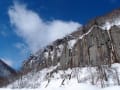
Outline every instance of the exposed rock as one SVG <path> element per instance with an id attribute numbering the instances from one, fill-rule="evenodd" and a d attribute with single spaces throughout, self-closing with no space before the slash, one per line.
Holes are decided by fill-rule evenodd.
<path id="1" fill-rule="evenodd" d="M 91 66 L 97 66 L 106 64 L 110 66 L 112 62 L 113 63 L 116 62 L 120 62 L 120 33 L 119 22 L 117 24 L 116 20 L 119 21 L 120 16 L 120 10 L 118 9 L 119 10 L 115 10 L 111 13 L 104 16 L 98 17 L 91 21 L 86 25 L 80 28 L 76 31 L 69 35 L 61 39 L 59 39 L 55 41 L 50 45 L 46 46 L 45 48 L 40 50 L 35 54 L 32 55 L 28 60 L 24 62 L 23 67 L 23 72 L 26 73 L 32 70 L 34 70 L 38 71 L 44 68 L 52 66 L 56 66 L 58 63 L 60 64 L 57 69 L 64 69 L 76 67 Z M 107 27 L 106 22 L 110 23 L 109 24 Z M 116 25 L 118 26 L 114 26 L 114 24 Z"/>
<path id="2" fill-rule="evenodd" d="M 114 51 L 114 55 L 115 59 L 114 57 L 115 61 L 116 62 L 120 62 L 120 28 L 117 26 L 113 26 L 110 31 L 111 39 L 111 40 L 113 47 Z"/>

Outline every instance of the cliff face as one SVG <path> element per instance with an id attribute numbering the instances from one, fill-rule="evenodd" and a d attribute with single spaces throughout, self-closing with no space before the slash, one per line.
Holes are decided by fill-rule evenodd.
<path id="1" fill-rule="evenodd" d="M 119 16 L 120 18 L 120 11 L 118 10 L 116 10 L 111 13 L 105 16 L 100 17 L 95 19 L 91 21 L 86 25 L 80 28 L 75 32 L 70 35 L 67 36 L 62 39 L 56 40 L 53 44 L 49 45 L 43 49 L 38 51 L 36 54 L 30 56 L 28 60 L 24 62 L 23 66 L 23 70 L 26 72 L 28 72 L 34 69 L 40 70 L 47 67 L 54 66 L 58 64 L 59 64 L 58 69 L 64 69 L 76 67 L 87 66 L 98 66 L 104 64 L 108 64 L 110 67 L 111 63 L 120 62 L 120 31 L 119 24 L 120 26 L 120 21 Z"/>

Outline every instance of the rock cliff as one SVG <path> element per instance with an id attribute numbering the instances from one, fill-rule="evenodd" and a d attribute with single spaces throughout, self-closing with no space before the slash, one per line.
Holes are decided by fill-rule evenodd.
<path id="1" fill-rule="evenodd" d="M 59 39 L 55 41 L 50 45 L 46 46 L 44 49 L 40 49 L 37 53 L 30 56 L 29 59 L 24 62 L 23 66 L 23 70 L 24 72 L 28 72 L 34 69 L 38 70 L 37 71 L 47 67 L 54 66 L 58 64 L 59 64 L 58 69 L 64 69 L 76 67 L 91 66 L 105 65 L 106 64 L 110 66 L 112 64 L 110 63 L 120 62 L 120 26 L 119 28 L 120 22 L 120 10 L 118 9 L 119 10 L 115 10 L 111 13 L 101 17 L 96 18 L 92 20 L 86 25 L 82 27 L 81 27 L 75 32 L 61 39 Z"/>

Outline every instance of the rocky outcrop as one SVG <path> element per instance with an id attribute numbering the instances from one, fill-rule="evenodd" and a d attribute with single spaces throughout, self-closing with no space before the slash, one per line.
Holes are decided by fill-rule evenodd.
<path id="1" fill-rule="evenodd" d="M 113 57 L 114 61 L 119 62 L 120 62 L 120 28 L 117 26 L 113 26 L 110 30 L 111 41 L 113 49 L 113 53 L 114 59 Z"/>
<path id="2" fill-rule="evenodd" d="M 120 32 L 119 23 L 120 11 L 119 9 L 112 12 L 112 13 L 105 16 L 100 17 L 95 19 L 91 21 L 86 25 L 80 28 L 76 31 L 69 35 L 61 39 L 59 39 L 54 42 L 50 45 L 46 46 L 45 48 L 40 50 L 35 54 L 31 55 L 28 60 L 25 61 L 23 65 L 23 72 L 26 73 L 32 70 L 36 70 L 38 71 L 42 69 L 47 67 L 59 65 L 57 69 L 64 69 L 76 67 L 93 66 L 106 65 L 106 64 L 110 66 L 112 64 L 110 63 L 120 62 Z"/>
<path id="3" fill-rule="evenodd" d="M 33 55 L 32 55 L 28 61 L 24 63 L 23 70 L 32 70 L 32 69 L 37 67 L 37 70 L 39 70 L 43 68 L 57 65 L 59 62 L 59 66 L 58 69 L 64 69 L 76 67 L 90 66 L 96 66 L 104 64 L 106 64 L 110 65 L 111 63 L 118 62 L 120 61 L 120 48 L 119 44 L 120 34 L 120 28 L 117 26 L 113 26 L 109 31 L 105 30 L 104 30 L 100 27 L 96 25 L 93 25 L 87 32 L 76 37 L 74 37 L 74 35 L 69 36 L 69 38 L 67 37 L 58 40 L 54 42 L 54 44 L 48 46 L 41 51 L 41 53 Z"/>

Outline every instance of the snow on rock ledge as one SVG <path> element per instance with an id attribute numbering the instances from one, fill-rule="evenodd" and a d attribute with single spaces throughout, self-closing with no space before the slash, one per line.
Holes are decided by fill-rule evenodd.
<path id="1" fill-rule="evenodd" d="M 101 28 L 105 30 L 110 30 L 111 27 L 115 25 L 118 26 L 120 26 L 120 18 L 115 19 L 114 21 L 110 22 L 111 21 L 106 21 L 105 23 Z"/>
<path id="2" fill-rule="evenodd" d="M 77 40 L 75 39 L 71 40 L 68 42 L 68 45 L 69 49 L 72 49 L 75 44 Z"/>

